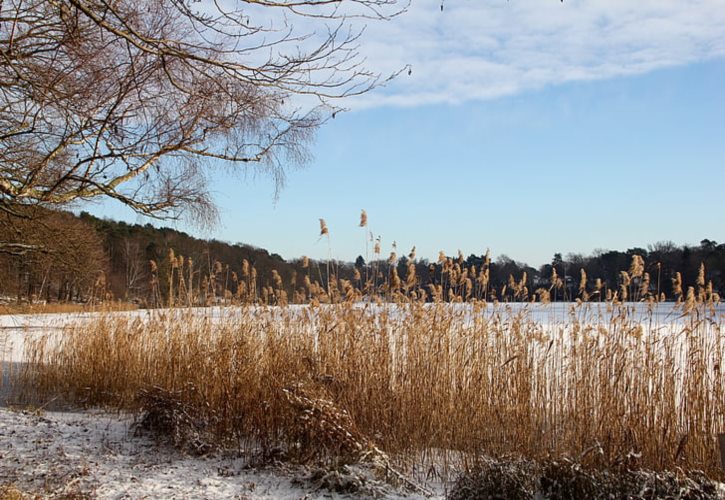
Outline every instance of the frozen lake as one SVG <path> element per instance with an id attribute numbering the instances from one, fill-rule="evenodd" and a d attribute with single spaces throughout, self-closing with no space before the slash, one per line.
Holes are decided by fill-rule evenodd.
<path id="1" fill-rule="evenodd" d="M 565 327 L 574 318 L 584 324 L 602 324 L 621 314 L 627 314 L 629 319 L 641 322 L 644 328 L 669 328 L 676 331 L 683 322 L 682 306 L 671 302 L 654 304 L 632 303 L 616 306 L 605 303 L 589 303 L 578 305 L 571 303 L 508 303 L 488 304 L 484 307 L 475 307 L 469 304 L 443 304 L 470 319 L 474 310 L 476 315 L 491 316 L 497 315 L 503 319 L 517 317 L 550 327 Z M 96 321 L 100 318 L 119 317 L 146 319 L 192 314 L 197 318 L 215 320 L 228 320 L 258 313 L 268 318 L 277 313 L 284 313 L 279 307 L 230 306 L 228 307 L 161 309 L 114 312 L 7 315 L 0 316 L 0 361 L 17 363 L 24 360 L 23 350 L 26 340 L 38 338 L 42 334 L 56 332 L 61 333 L 63 328 L 71 324 Z M 404 314 L 405 306 L 390 304 L 357 304 L 356 307 L 367 311 L 371 314 L 386 312 L 393 316 Z M 711 308 L 711 318 L 719 324 L 725 317 L 725 304 L 720 304 Z M 293 305 L 283 308 L 285 312 L 295 314 L 310 314 L 310 306 Z M 441 305 L 427 304 L 426 307 L 440 307 Z"/>

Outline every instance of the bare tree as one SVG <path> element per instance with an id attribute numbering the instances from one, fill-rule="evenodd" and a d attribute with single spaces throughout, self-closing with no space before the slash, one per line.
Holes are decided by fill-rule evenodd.
<path id="1" fill-rule="evenodd" d="M 20 255 L 0 254 L 0 275 L 4 277 L 0 285 L 0 293 L 7 295 L 14 293 L 19 300 L 84 300 L 90 297 L 96 280 L 107 271 L 108 265 L 101 238 L 92 227 L 68 213 L 38 209 L 27 218 L 19 218 L 0 212 L 0 241 L 21 240 L 28 247 L 42 249 Z"/>
<path id="2" fill-rule="evenodd" d="M 137 241 L 133 241 L 129 238 L 123 238 L 121 250 L 121 255 L 124 267 L 124 283 L 125 299 L 133 298 L 137 298 L 143 284 L 148 281 L 144 264 L 146 264 L 143 253 Z"/>
<path id="3" fill-rule="evenodd" d="M 254 166 L 282 185 L 286 168 L 306 161 L 306 145 L 316 127 L 337 111 L 339 99 L 368 91 L 386 79 L 365 69 L 356 48 L 360 33 L 350 26 L 350 18 L 384 20 L 404 12 L 404 0 L 240 0 L 218 1 L 182 0 L 0 0 L 0 211 L 21 216 L 25 205 L 55 206 L 103 196 L 116 199 L 140 213 L 164 219 L 187 215 L 204 221 L 215 215 L 205 182 L 207 171 L 219 163 L 246 168 Z"/>

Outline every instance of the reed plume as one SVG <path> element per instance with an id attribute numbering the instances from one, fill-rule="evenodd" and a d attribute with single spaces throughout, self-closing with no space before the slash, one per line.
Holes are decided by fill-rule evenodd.
<path id="1" fill-rule="evenodd" d="M 629 271 L 629 275 L 633 278 L 641 277 L 644 270 L 644 260 L 639 254 L 634 254 L 632 257 L 631 263 Z"/>
<path id="2" fill-rule="evenodd" d="M 682 282 L 682 277 L 680 272 L 676 272 L 674 277 L 672 279 L 672 283 L 673 293 L 676 297 L 677 301 L 680 302 L 682 298 L 683 293 Z"/>
<path id="3" fill-rule="evenodd" d="M 329 238 L 329 231 L 326 222 L 323 218 L 319 218 L 320 232 L 320 239 L 324 236 L 328 236 Z"/>

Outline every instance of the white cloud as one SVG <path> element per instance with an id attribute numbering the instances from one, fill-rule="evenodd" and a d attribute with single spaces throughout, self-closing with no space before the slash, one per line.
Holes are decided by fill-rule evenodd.
<path id="1" fill-rule="evenodd" d="M 642 73 L 665 67 L 688 64 L 725 55 L 725 0 L 566 0 L 562 3 L 554 0 L 445 0 L 444 12 L 440 12 L 440 0 L 414 0 L 409 12 L 389 22 L 370 24 L 361 42 L 360 51 L 368 60 L 369 67 L 385 75 L 410 63 L 413 75 L 402 75 L 385 87 L 345 103 L 356 109 L 378 106 L 413 106 L 437 103 L 454 103 L 493 98 L 571 81 L 595 80 Z"/>

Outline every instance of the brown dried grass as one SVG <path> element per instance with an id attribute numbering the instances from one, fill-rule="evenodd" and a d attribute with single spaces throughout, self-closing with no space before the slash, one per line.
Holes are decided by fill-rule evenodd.
<path id="1" fill-rule="evenodd" d="M 653 314 L 636 320 L 627 306 L 612 304 L 574 306 L 550 328 L 528 316 L 530 306 L 519 311 L 507 307 L 476 304 L 459 305 L 411 302 L 394 305 L 341 304 L 295 307 L 248 307 L 223 309 L 221 317 L 212 318 L 187 309 L 156 313 L 146 319 L 113 316 L 68 327 L 59 343 L 38 341 L 28 348 L 29 364 L 22 378 L 26 391 L 46 398 L 56 394 L 85 405 L 105 405 L 134 410 L 142 409 L 137 395 L 154 387 L 175 394 L 182 406 L 195 408 L 207 423 L 204 431 L 222 441 L 260 447 L 267 452 L 280 448 L 297 460 L 342 459 L 370 447 L 401 456 L 424 458 L 433 449 L 455 457 L 515 455 L 535 459 L 586 454 L 586 462 L 593 467 L 609 467 L 628 462 L 652 469 L 699 469 L 721 477 L 715 435 L 725 429 L 725 377 L 721 369 L 724 339 L 721 318 L 704 304 L 697 304 L 672 331 Z"/>
<path id="2" fill-rule="evenodd" d="M 138 306 L 132 303 L 120 301 L 108 301 L 98 304 L 88 304 L 68 302 L 46 303 L 20 303 L 0 304 L 0 315 L 31 314 L 56 314 L 86 312 L 101 312 L 130 311 L 137 310 Z"/>

